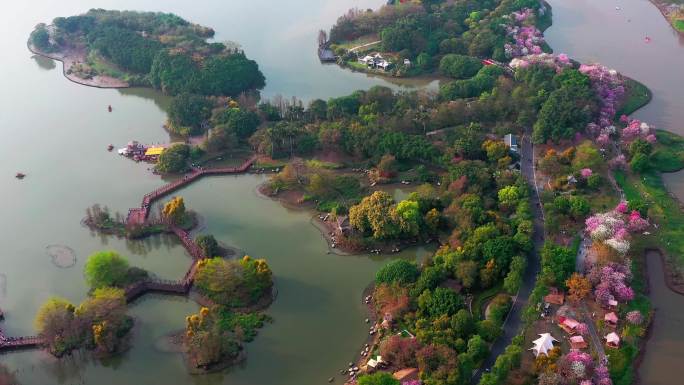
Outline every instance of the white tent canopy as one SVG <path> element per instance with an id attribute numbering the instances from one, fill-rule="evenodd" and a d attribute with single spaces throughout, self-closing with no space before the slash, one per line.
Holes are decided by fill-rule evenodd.
<path id="1" fill-rule="evenodd" d="M 534 346 L 528 350 L 532 350 L 536 357 L 541 354 L 548 355 L 548 351 L 553 349 L 553 342 L 559 342 L 549 333 L 538 334 L 541 337 L 533 341 Z"/>
<path id="2" fill-rule="evenodd" d="M 612 332 L 605 336 L 605 338 L 608 344 L 609 343 L 618 344 L 620 341 L 620 337 L 614 332 Z"/>

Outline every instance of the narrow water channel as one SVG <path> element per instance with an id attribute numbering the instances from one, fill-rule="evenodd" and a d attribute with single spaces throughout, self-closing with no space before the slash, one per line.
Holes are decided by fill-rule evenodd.
<path id="1" fill-rule="evenodd" d="M 646 255 L 650 290 L 650 297 L 656 313 L 652 326 L 652 333 L 647 345 L 645 355 L 639 373 L 642 384 L 657 385 L 673 385 L 682 383 L 681 371 L 684 342 L 684 296 L 675 293 L 668 288 L 664 281 L 663 266 L 659 252 L 650 252 Z"/>

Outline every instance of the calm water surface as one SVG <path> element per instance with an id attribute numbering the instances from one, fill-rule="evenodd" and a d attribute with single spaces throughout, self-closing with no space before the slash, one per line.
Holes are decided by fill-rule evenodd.
<path id="1" fill-rule="evenodd" d="M 600 62 L 644 83 L 653 91 L 654 97 L 651 103 L 636 113 L 635 117 L 653 123 L 658 127 L 684 135 L 684 71 L 684 39 L 674 32 L 656 8 L 646 0 L 548 0 L 554 11 L 553 25 L 546 33 L 547 39 L 556 52 L 564 52 L 583 62 Z M 645 357 L 640 369 L 642 384 L 667 385 L 678 385 L 684 383 L 679 373 L 684 355 L 684 298 L 669 291 L 663 281 L 662 266 L 657 256 L 648 254 L 648 266 L 652 299 L 656 314 L 651 336 L 647 344 Z M 664 179 L 669 188 L 682 199 L 684 195 L 684 172 L 666 175 Z M 645 42 L 646 35 L 652 39 L 650 43 Z"/>
<path id="2" fill-rule="evenodd" d="M 140 202 L 141 196 L 164 183 L 149 172 L 147 165 L 130 162 L 104 150 L 109 143 L 120 146 L 133 138 L 148 143 L 169 141 L 169 135 L 161 128 L 168 99 L 148 89 L 102 90 L 75 85 L 61 76 L 61 64 L 31 56 L 24 44 L 34 25 L 61 16 L 81 13 L 92 7 L 168 11 L 216 29 L 218 40 L 238 40 L 250 56 L 258 61 L 268 81 L 264 96 L 295 95 L 303 99 L 335 97 L 378 84 L 400 87 L 387 81 L 318 64 L 314 49 L 317 30 L 328 26 L 349 7 L 378 7 L 382 0 L 304 0 L 293 3 L 260 0 L 246 1 L 43 1 L 4 2 L 0 18 L 0 48 L 3 60 L 0 82 L 0 245 L 0 306 L 8 317 L 0 326 L 9 335 L 32 334 L 32 320 L 40 304 L 54 294 L 79 303 L 87 294 L 81 270 L 88 254 L 100 249 L 113 249 L 129 257 L 133 265 L 143 267 L 163 278 L 179 278 L 190 263 L 185 251 L 172 237 L 155 237 L 139 243 L 96 235 L 79 225 L 87 207 L 97 202 L 123 213 Z M 207 179 L 180 192 L 189 206 L 203 216 L 206 230 L 223 242 L 257 257 L 267 258 L 276 276 L 279 298 L 267 312 L 277 321 L 266 327 L 254 343 L 248 344 L 248 363 L 225 373 L 202 376 L 189 376 L 179 354 L 163 353 L 163 335 L 182 328 L 185 315 L 198 309 L 195 303 L 176 297 L 147 296 L 130 307 L 138 322 L 131 351 L 108 362 L 91 362 L 79 356 L 58 361 L 43 352 L 28 351 L 0 356 L 0 361 L 16 372 L 23 385 L 68 384 L 303 384 L 323 383 L 354 357 L 367 332 L 361 292 L 387 257 L 344 257 L 327 254 L 327 246 L 305 212 L 293 212 L 255 194 L 255 188 L 265 180 L 258 175 Z M 60 268 L 53 264 L 45 249 L 51 245 L 67 245 L 76 252 L 77 262 L 72 268 Z M 421 248 L 403 253 L 400 257 L 414 259 L 429 252 Z M 29 175 L 21 182 L 13 178 L 18 170 Z M 405 86 L 424 86 L 428 82 L 412 81 Z M 105 109 L 110 103 L 115 110 L 110 114 Z"/>

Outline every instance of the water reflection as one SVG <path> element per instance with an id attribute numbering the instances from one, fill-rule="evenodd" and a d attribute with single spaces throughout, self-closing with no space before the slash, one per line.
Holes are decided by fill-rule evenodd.
<path id="1" fill-rule="evenodd" d="M 40 68 L 47 71 L 52 70 L 56 68 L 56 63 L 54 60 L 41 56 L 37 55 L 33 55 L 31 58 L 35 61 L 39 68 Z"/>
<path id="2" fill-rule="evenodd" d="M 168 95 L 163 94 L 157 90 L 151 88 L 133 87 L 135 88 L 130 88 L 116 89 L 120 94 L 124 96 L 138 97 L 147 100 L 153 101 L 156 106 L 163 111 L 167 111 L 169 105 L 171 101 L 172 97 Z"/>

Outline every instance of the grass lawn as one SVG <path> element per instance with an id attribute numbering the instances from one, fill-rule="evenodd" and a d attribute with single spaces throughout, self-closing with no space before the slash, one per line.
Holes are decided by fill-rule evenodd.
<path id="1" fill-rule="evenodd" d="M 90 51 L 87 58 L 87 62 L 92 68 L 96 70 L 98 74 L 104 75 L 120 79 L 124 79 L 127 78 L 127 74 L 119 69 L 114 65 L 106 60 L 100 55 L 95 51 Z"/>
<path id="2" fill-rule="evenodd" d="M 675 172 L 684 169 L 684 138 L 676 134 L 663 130 L 659 130 L 656 132 L 657 142 L 651 157 L 651 164 L 657 171 L 664 172 Z"/>
<path id="3" fill-rule="evenodd" d="M 680 208 L 679 204 L 674 198 L 670 196 L 663 182 L 659 172 L 655 171 L 638 176 L 620 171 L 615 171 L 616 180 L 624 190 L 628 201 L 642 201 L 648 206 L 648 216 L 651 221 L 659 224 L 655 234 L 639 240 L 639 245 L 644 248 L 653 247 L 660 247 L 664 249 L 672 261 L 680 268 L 684 268 L 684 214 Z"/>
<path id="4" fill-rule="evenodd" d="M 625 78 L 626 97 L 620 108 L 616 113 L 616 117 L 620 117 L 622 115 L 629 115 L 649 103 L 652 97 L 651 91 L 643 84 L 629 78 Z"/>
<path id="5" fill-rule="evenodd" d="M 679 31 L 680 31 L 684 32 L 684 19 L 678 19 L 680 20 L 675 20 L 673 23 L 674 27 Z"/>
<path id="6" fill-rule="evenodd" d="M 313 159 L 309 160 L 306 160 L 306 165 L 309 167 L 315 168 L 319 168 L 331 170 L 343 168 L 344 167 L 342 164 L 338 163 L 324 161 Z"/>
<path id="7" fill-rule="evenodd" d="M 264 158 L 265 159 L 260 159 L 255 163 L 253 167 L 258 169 L 263 168 L 268 169 L 281 168 L 285 166 L 288 162 L 287 161 L 283 161 Z"/>
<path id="8" fill-rule="evenodd" d="M 477 319 L 484 318 L 484 310 L 483 306 L 487 301 L 491 299 L 499 293 L 503 291 L 502 284 L 498 284 L 498 285 L 478 293 L 474 297 L 472 303 L 472 308 L 473 316 Z"/>

